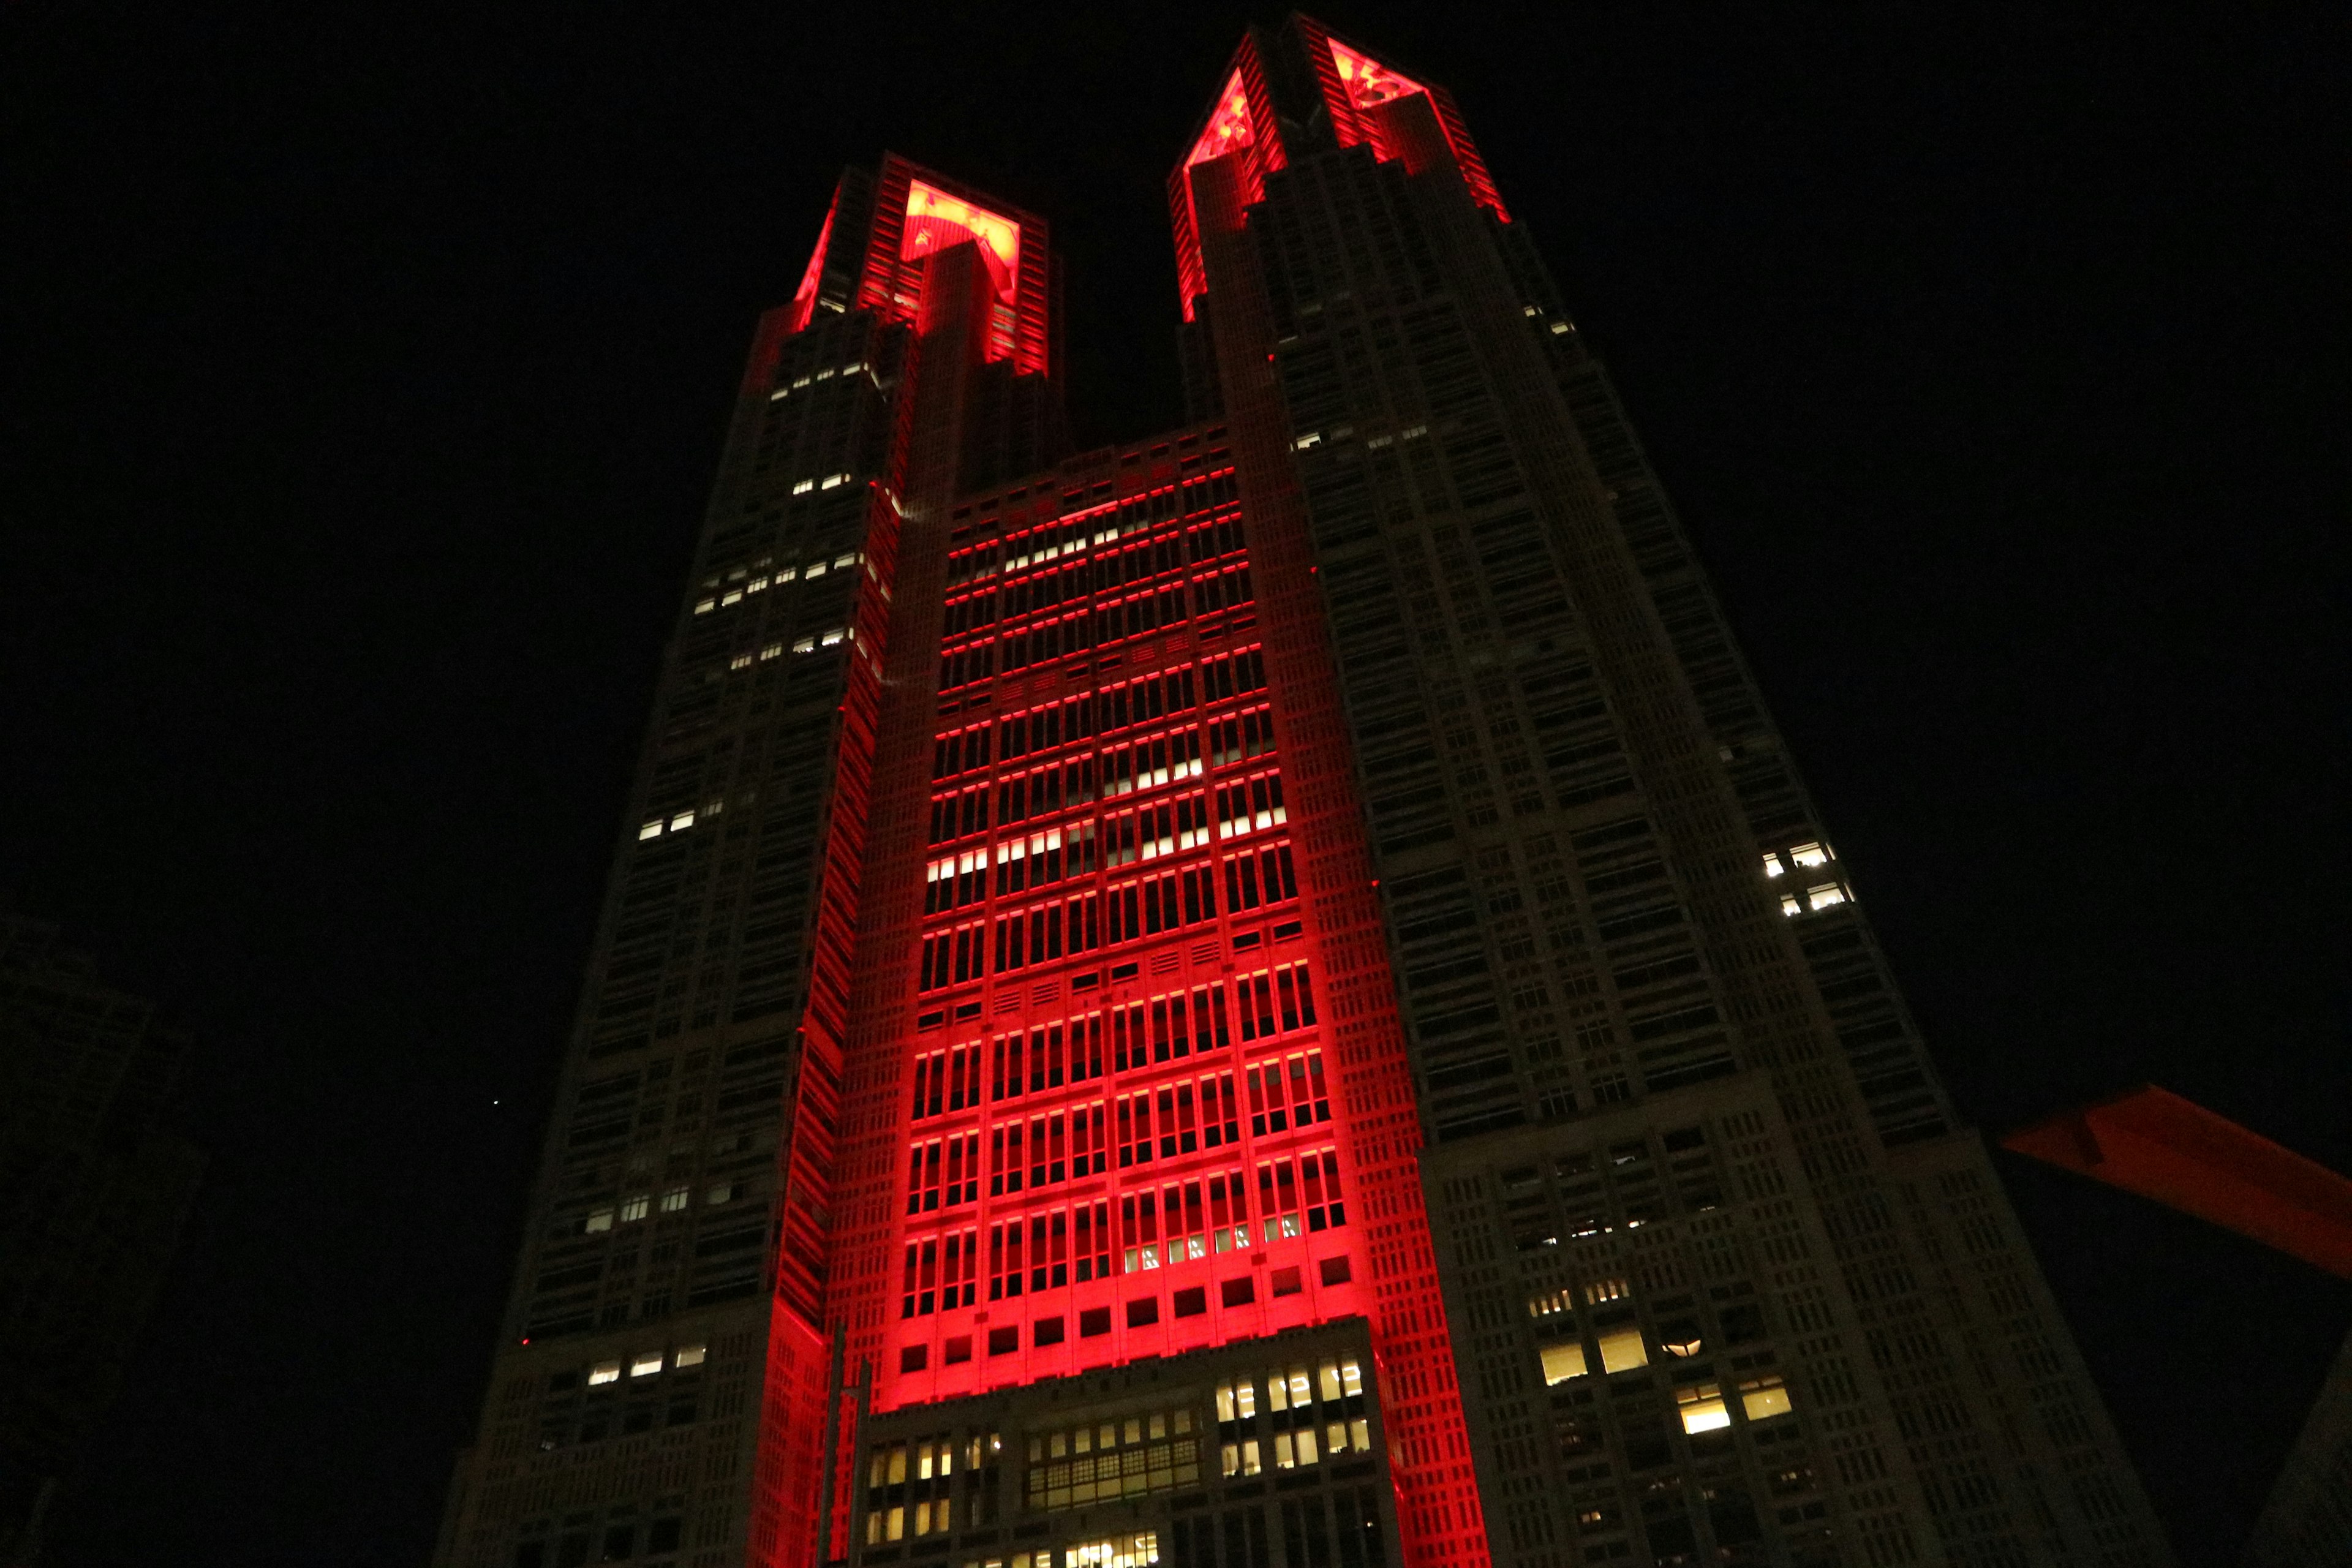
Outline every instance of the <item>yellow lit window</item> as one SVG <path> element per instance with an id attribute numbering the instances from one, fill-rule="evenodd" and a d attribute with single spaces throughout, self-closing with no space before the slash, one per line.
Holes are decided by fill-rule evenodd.
<path id="1" fill-rule="evenodd" d="M 1816 868 L 1826 864 L 1831 857 L 1823 845 L 1816 842 L 1810 842 L 1793 847 L 1790 851 L 1790 859 L 1800 868 Z"/>
<path id="2" fill-rule="evenodd" d="M 707 1346 L 703 1343 L 682 1344 L 677 1348 L 674 1363 L 675 1367 L 683 1368 L 701 1364 L 707 1358 Z"/>
<path id="3" fill-rule="evenodd" d="M 1807 896 L 1811 908 L 1818 910 L 1839 905 L 1846 901 L 1846 895 L 1836 883 L 1826 883 L 1808 888 Z"/>
<path id="4" fill-rule="evenodd" d="M 1724 1428 L 1729 1425 L 1728 1414 L 1717 1384 L 1711 1383 L 1676 1389 L 1676 1397 L 1679 1415 L 1685 1433 L 1694 1434 Z"/>
<path id="5" fill-rule="evenodd" d="M 1761 856 L 1764 873 L 1767 878 L 1777 878 L 1784 874 L 1785 869 L 1777 853 L 1766 852 Z"/>
<path id="6" fill-rule="evenodd" d="M 617 1382 L 621 1374 L 621 1363 L 616 1360 L 596 1363 L 591 1368 L 587 1383 L 592 1386 Z"/>
<path id="7" fill-rule="evenodd" d="M 668 824 L 669 830 L 673 832 L 683 830 L 692 826 L 696 819 L 696 814 L 690 810 L 674 815 Z"/>
<path id="8" fill-rule="evenodd" d="M 1783 1378 L 1777 1374 L 1768 1374 L 1761 1377 L 1741 1381 L 1739 1387 L 1744 1414 L 1749 1421 L 1758 1421 L 1790 1413 L 1792 1408 Z"/>
<path id="9" fill-rule="evenodd" d="M 659 837 L 663 830 L 663 822 L 657 818 L 641 826 L 638 837 L 641 841 Z"/>
<path id="10" fill-rule="evenodd" d="M 1540 1346 L 1540 1354 L 1546 1385 L 1552 1385 L 1587 1375 L 1590 1370 L 1583 1345 L 1578 1341 Z"/>
<path id="11" fill-rule="evenodd" d="M 1647 1348 L 1638 1327 L 1626 1327 L 1604 1331 L 1598 1336 L 1601 1357 L 1604 1373 L 1614 1373 L 1648 1365 Z"/>
<path id="12" fill-rule="evenodd" d="M 584 1231 L 591 1233 L 610 1231 L 614 1222 L 614 1211 L 608 1207 L 593 1212 L 586 1217 Z"/>
<path id="13" fill-rule="evenodd" d="M 1784 895 L 1780 900 L 1782 911 L 1785 916 L 1793 917 L 1802 913 L 1802 906 L 1798 899 L 1792 895 Z"/>
<path id="14" fill-rule="evenodd" d="M 637 1194 L 625 1199 L 620 1205 L 619 1218 L 625 1223 L 641 1220 L 649 1213 L 650 1194 Z"/>
<path id="15" fill-rule="evenodd" d="M 629 1371 L 632 1378 L 656 1374 L 662 1370 L 664 1363 L 663 1353 L 659 1350 L 647 1352 L 640 1352 L 632 1359 Z"/>

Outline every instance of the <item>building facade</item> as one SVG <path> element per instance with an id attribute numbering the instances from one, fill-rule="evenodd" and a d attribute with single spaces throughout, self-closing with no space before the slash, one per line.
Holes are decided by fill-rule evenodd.
<path id="1" fill-rule="evenodd" d="M 1297 16 L 1248 35 L 1171 183 L 1190 423 L 1153 438 L 1066 457 L 1055 400 L 1055 266 L 1043 220 L 899 159 L 845 175 L 794 300 L 762 321 L 663 680 L 476 1447 L 461 1458 L 439 1553 L 449 1565 L 949 1563 L 981 1568 L 1292 1568 L 1635 1563 L 2143 1564 L 2167 1548 L 1974 1135 L 1958 1126 L 1854 898 L 1641 448 L 1446 94 Z"/>

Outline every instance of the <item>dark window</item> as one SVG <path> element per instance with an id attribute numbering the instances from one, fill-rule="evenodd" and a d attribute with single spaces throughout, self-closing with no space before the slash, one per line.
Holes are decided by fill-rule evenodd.
<path id="1" fill-rule="evenodd" d="M 604 1533 L 601 1560 L 609 1563 L 627 1560 L 634 1555 L 635 1530 L 634 1524 L 611 1527 Z"/>
<path id="2" fill-rule="evenodd" d="M 910 1373 L 924 1370 L 927 1365 L 929 1346 L 925 1345 L 910 1345 L 902 1348 L 900 1359 L 900 1369 L 902 1373 Z"/>
<path id="3" fill-rule="evenodd" d="M 515 1568 L 543 1568 L 547 1542 L 535 1541 L 520 1543 L 517 1547 L 514 1559 Z"/>
<path id="4" fill-rule="evenodd" d="M 943 1363 L 952 1365 L 970 1361 L 971 1357 L 972 1348 L 971 1336 L 952 1336 L 944 1342 Z"/>
<path id="5" fill-rule="evenodd" d="M 1110 1311 L 1108 1306 L 1083 1310 L 1079 1317 L 1080 1332 L 1082 1337 L 1096 1337 L 1110 1331 Z"/>
<path id="6" fill-rule="evenodd" d="M 1249 1276 L 1224 1280 L 1221 1284 L 1221 1300 L 1223 1306 L 1230 1308 L 1250 1304 L 1255 1300 L 1254 1280 Z"/>
<path id="7" fill-rule="evenodd" d="M 1159 1305 L 1157 1297 L 1128 1301 L 1126 1313 L 1128 1327 L 1134 1328 L 1155 1324 L 1159 1320 Z"/>
<path id="8" fill-rule="evenodd" d="M 988 1353 L 992 1357 L 1014 1352 L 1018 1348 L 1018 1326 L 992 1327 L 988 1332 Z"/>
<path id="9" fill-rule="evenodd" d="M 589 1537 L 584 1531 L 564 1535 L 559 1540 L 556 1559 L 556 1568 L 579 1568 L 586 1563 L 589 1548 Z"/>
<path id="10" fill-rule="evenodd" d="M 1271 1278 L 1272 1294 L 1277 1298 L 1299 1293 L 1303 1288 L 1300 1269 L 1295 1267 L 1274 1269 Z"/>
<path id="11" fill-rule="evenodd" d="M 1063 1342 L 1065 1338 L 1064 1321 L 1059 1315 L 1038 1320 L 1033 1327 L 1033 1342 L 1037 1346 L 1048 1346 Z"/>
<path id="12" fill-rule="evenodd" d="M 1180 1318 L 1202 1315 L 1207 1311 L 1205 1289 L 1200 1286 L 1175 1290 L 1172 1299 L 1173 1316 Z"/>
<path id="13" fill-rule="evenodd" d="M 646 1542 L 647 1554 L 677 1550 L 681 1542 L 682 1521 L 677 1519 L 654 1521 L 649 1527 Z"/>
<path id="14" fill-rule="evenodd" d="M 1320 1259 L 1318 1266 L 1320 1283 L 1325 1286 L 1334 1286 L 1349 1282 L 1351 1278 L 1351 1264 L 1349 1257 L 1342 1255 Z"/>

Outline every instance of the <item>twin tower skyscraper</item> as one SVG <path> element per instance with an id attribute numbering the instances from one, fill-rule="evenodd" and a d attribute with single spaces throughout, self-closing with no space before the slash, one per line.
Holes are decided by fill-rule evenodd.
<path id="1" fill-rule="evenodd" d="M 1444 91 L 1301 17 L 1248 34 L 1171 180 L 1189 424 L 1070 457 L 1057 400 L 1056 265 L 1044 220 L 898 157 L 844 176 L 795 296 L 760 326 L 635 783 L 475 1447 L 460 1459 L 438 1556 L 450 1568 L 906 1564 L 912 1568 L 1570 1568 L 1585 1563 L 2143 1565 L 2168 1561 L 2163 1540 L 1975 1136 L 1958 1127 L 1842 868 L 1623 413 Z"/>

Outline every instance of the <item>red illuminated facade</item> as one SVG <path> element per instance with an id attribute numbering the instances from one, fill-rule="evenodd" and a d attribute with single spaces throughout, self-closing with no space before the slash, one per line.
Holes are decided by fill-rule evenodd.
<path id="1" fill-rule="evenodd" d="M 1300 16 L 1247 35 L 1170 177 L 1190 422 L 1174 432 L 1072 457 L 1059 422 L 1055 257 L 1043 218 L 895 156 L 843 175 L 792 301 L 762 321 L 662 682 L 477 1447 L 462 1459 L 438 1562 L 474 1568 L 949 1565 L 961 1568 L 1565 1568 L 1579 1563 L 2163 1562 L 2163 1548 L 1974 1142 L 1953 1121 L 1853 897 L 1628 426 L 1444 89 Z"/>

